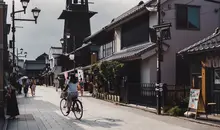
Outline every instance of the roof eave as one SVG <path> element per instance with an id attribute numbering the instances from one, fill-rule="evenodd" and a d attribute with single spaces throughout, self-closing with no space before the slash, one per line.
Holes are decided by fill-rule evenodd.
<path id="1" fill-rule="evenodd" d="M 67 10 L 63 10 L 61 14 L 58 18 L 59 19 L 65 19 L 63 20 L 70 18 L 69 15 L 77 14 L 82 13 L 87 13 L 89 16 L 90 19 L 92 17 L 96 14 L 98 13 L 93 11 L 86 12 L 72 11 Z"/>
<path id="2" fill-rule="evenodd" d="M 144 8 L 144 9 L 141 10 L 133 14 L 118 21 L 112 24 L 111 24 L 107 27 L 107 31 L 111 31 L 111 30 L 120 26 L 136 18 L 137 17 L 138 17 L 150 11 L 148 11 L 148 10 Z"/>

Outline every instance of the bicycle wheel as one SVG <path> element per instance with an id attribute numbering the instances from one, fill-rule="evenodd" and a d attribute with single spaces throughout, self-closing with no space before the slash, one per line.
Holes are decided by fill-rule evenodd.
<path id="1" fill-rule="evenodd" d="M 64 98 L 60 101 L 60 108 L 61 112 L 64 116 L 68 116 L 69 114 L 70 113 L 66 113 L 68 109 L 67 106 L 67 100 L 68 99 Z"/>
<path id="2" fill-rule="evenodd" d="M 80 120 L 82 118 L 83 114 L 83 109 L 82 102 L 77 99 L 76 99 L 73 104 L 73 112 L 76 119 Z"/>

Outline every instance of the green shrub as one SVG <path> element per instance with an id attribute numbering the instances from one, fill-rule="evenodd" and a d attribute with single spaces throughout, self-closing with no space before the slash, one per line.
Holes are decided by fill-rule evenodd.
<path id="1" fill-rule="evenodd" d="M 171 116 L 183 116 L 185 111 L 186 111 L 186 108 L 181 108 L 178 106 L 176 106 L 172 108 L 168 111 L 168 114 Z"/>

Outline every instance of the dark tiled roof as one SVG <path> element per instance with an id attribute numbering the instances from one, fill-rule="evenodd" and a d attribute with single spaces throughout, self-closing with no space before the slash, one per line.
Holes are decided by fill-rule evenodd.
<path id="1" fill-rule="evenodd" d="M 186 48 L 185 48 L 178 52 L 180 54 L 187 53 L 191 53 L 200 52 L 207 51 L 211 50 L 210 51 L 215 49 L 219 49 L 220 47 L 220 31 L 216 33 L 214 33 L 211 35 L 201 40 Z"/>
<path id="2" fill-rule="evenodd" d="M 103 59 L 102 60 L 102 61 L 115 60 L 120 60 L 132 58 L 138 56 L 139 56 L 145 52 L 152 47 L 153 47 L 157 44 L 153 43 L 149 42 L 149 43 L 142 44 L 132 47 L 130 47 L 126 49 L 124 49 L 119 52 L 115 53 L 112 55 Z"/>
<path id="3" fill-rule="evenodd" d="M 145 7 L 149 5 L 151 1 L 145 3 L 141 1 L 142 2 L 138 2 L 142 4 L 139 4 L 136 6 L 127 11 L 121 15 L 112 20 L 112 22 L 107 26 L 110 26 L 128 17 L 143 9 L 145 9 Z"/>
<path id="4" fill-rule="evenodd" d="M 150 1 L 143 3 L 145 2 L 139 2 L 143 4 L 138 4 L 138 5 L 132 8 L 121 15 L 113 19 L 111 23 L 104 27 L 100 30 L 92 35 L 86 38 L 85 39 L 84 41 L 86 42 L 100 33 L 104 31 L 108 28 L 124 20 L 137 13 L 140 11 L 145 10 L 147 11 L 147 9 L 144 9 L 155 1 L 156 0 L 150 0 Z"/>

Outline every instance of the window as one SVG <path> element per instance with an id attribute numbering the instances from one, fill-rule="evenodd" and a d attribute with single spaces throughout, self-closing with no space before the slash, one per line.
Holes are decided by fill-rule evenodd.
<path id="1" fill-rule="evenodd" d="M 149 40 L 149 16 L 150 15 L 146 14 L 132 20 L 128 22 L 123 25 L 122 24 L 121 37 L 121 49 L 125 48 L 126 47 L 132 46 L 146 42 L 150 41 Z"/>
<path id="2" fill-rule="evenodd" d="M 101 54 L 100 52 L 101 56 L 100 54 L 100 59 L 103 58 L 107 57 L 108 56 L 112 55 L 115 49 L 114 48 L 114 41 L 111 42 L 106 44 L 100 47 L 100 48 L 102 52 Z"/>
<path id="3" fill-rule="evenodd" d="M 220 84 L 220 69 L 215 69 L 214 76 L 215 74 L 215 76 L 214 80 L 215 84 Z"/>
<path id="4" fill-rule="evenodd" d="M 198 6 L 181 5 L 180 5 L 176 5 L 176 28 L 179 29 L 186 29 L 199 30 L 200 28 L 200 7 Z"/>

